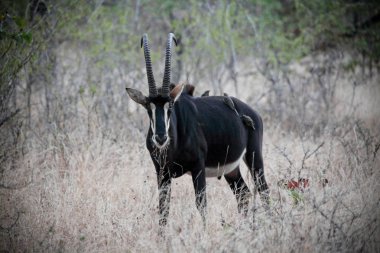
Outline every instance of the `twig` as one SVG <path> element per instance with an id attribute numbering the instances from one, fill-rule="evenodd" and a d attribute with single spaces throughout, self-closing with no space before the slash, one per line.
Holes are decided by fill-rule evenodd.
<path id="1" fill-rule="evenodd" d="M 4 124 L 9 120 L 14 117 L 14 116 L 20 112 L 20 109 L 17 109 L 17 110 L 11 113 L 9 113 L 11 114 L 5 117 L 5 118 L 0 121 L 0 127 Z"/>
<path id="2" fill-rule="evenodd" d="M 377 155 L 377 153 L 380 148 L 380 143 L 378 143 L 375 145 L 375 149 L 373 153 L 373 161 L 374 161 Z"/>
<path id="3" fill-rule="evenodd" d="M 285 153 L 285 148 L 284 150 L 280 149 L 280 147 L 276 145 L 275 146 L 275 147 L 280 153 L 288 162 L 291 168 L 292 166 L 293 168 L 293 163 L 291 159 L 289 158 L 288 154 Z"/>
<path id="4" fill-rule="evenodd" d="M 313 206 L 313 208 L 317 210 L 322 216 L 323 217 L 327 220 L 329 220 L 332 225 L 336 228 L 338 228 L 343 235 L 345 239 L 345 241 L 348 237 L 343 230 L 341 226 L 340 226 L 336 223 L 334 222 L 332 218 L 333 218 L 333 215 L 330 219 L 322 210 L 320 210 L 318 206 L 314 203 Z"/>
<path id="5" fill-rule="evenodd" d="M 33 183 L 33 180 L 32 180 L 28 182 L 24 185 L 20 186 L 10 186 L 2 184 L 0 184 L 0 188 L 4 189 L 13 190 L 23 189 L 23 188 L 27 187 Z"/>
<path id="6" fill-rule="evenodd" d="M 9 233 L 12 228 L 16 225 L 20 217 L 20 212 L 17 212 L 17 216 L 15 220 L 10 226 L 6 227 L 4 227 L 0 225 L 0 229 L 3 230 L 7 231 Z"/>
<path id="7" fill-rule="evenodd" d="M 307 155 L 305 153 L 306 157 L 305 155 L 305 160 L 306 160 L 316 153 L 325 143 L 323 141 L 316 149 Z"/>

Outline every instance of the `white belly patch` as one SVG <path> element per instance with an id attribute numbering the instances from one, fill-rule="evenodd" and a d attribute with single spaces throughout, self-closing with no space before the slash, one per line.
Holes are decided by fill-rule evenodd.
<path id="1" fill-rule="evenodd" d="M 243 157 L 246 152 L 246 150 L 245 148 L 239 158 L 235 161 L 231 163 L 218 165 L 217 167 L 206 167 L 205 169 L 206 177 L 220 177 L 231 172 L 232 171 L 239 165 Z"/>

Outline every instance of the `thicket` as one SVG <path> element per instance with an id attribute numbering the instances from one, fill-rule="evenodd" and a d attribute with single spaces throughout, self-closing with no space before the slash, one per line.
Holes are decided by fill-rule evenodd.
<path id="1" fill-rule="evenodd" d="M 162 65 L 162 46 L 168 32 L 174 32 L 180 43 L 176 51 L 173 81 L 208 82 L 216 92 L 221 93 L 225 82 L 230 81 L 234 82 L 235 92 L 239 93 L 238 76 L 251 73 L 241 73 L 237 68 L 238 64 L 257 67 L 274 86 L 280 82 L 280 76 L 288 73 L 288 64 L 320 52 L 335 52 L 351 56 L 344 64 L 344 71 L 353 71 L 359 66 L 372 70 L 378 67 L 380 54 L 379 31 L 380 8 L 376 1 L 207 1 L 111 1 L 59 1 L 25 0 L 23 1 L 2 1 L 0 21 L 1 65 L 1 126 L 17 114 L 22 115 L 24 125 L 30 127 L 31 115 L 30 111 L 32 94 L 44 97 L 45 115 L 45 123 L 59 120 L 53 111 L 53 98 L 60 93 L 56 80 L 57 52 L 61 45 L 68 44 L 84 54 L 88 62 L 85 71 L 89 73 L 87 79 L 77 88 L 77 94 L 71 94 L 77 98 L 86 92 L 96 97 L 111 96 L 116 77 L 106 73 L 116 70 L 121 77 L 129 80 L 132 86 L 141 86 L 144 81 L 139 41 L 142 34 L 148 33 L 152 42 L 153 50 L 153 60 L 158 68 Z M 110 110 L 113 101 L 106 101 L 106 110 Z M 63 108 L 69 105 L 62 101 L 59 106 Z M 18 92 L 16 87 L 21 87 Z"/>

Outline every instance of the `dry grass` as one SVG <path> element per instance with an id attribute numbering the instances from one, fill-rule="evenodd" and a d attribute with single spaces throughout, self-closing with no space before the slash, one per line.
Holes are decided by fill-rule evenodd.
<path id="1" fill-rule="evenodd" d="M 380 252 L 380 187 L 379 122 L 375 96 L 379 90 L 375 80 L 373 84 L 359 87 L 356 96 L 339 86 L 331 103 L 337 111 L 321 129 L 307 130 L 307 123 L 295 121 L 290 125 L 286 120 L 299 117 L 302 105 L 294 103 L 292 111 L 287 107 L 292 101 L 286 100 L 278 107 L 289 115 L 283 122 L 270 119 L 270 110 L 263 110 L 265 119 L 264 154 L 265 171 L 271 192 L 271 216 L 261 208 L 260 198 L 252 197 L 251 206 L 257 208 L 254 218 L 252 212 L 247 219 L 238 214 L 235 198 L 224 179 L 218 180 L 210 177 L 207 182 L 208 203 L 207 227 L 203 229 L 201 218 L 196 208 L 191 178 L 186 175 L 174 181 L 169 221 L 165 238 L 158 237 L 158 195 L 155 171 L 145 146 L 145 131 L 137 130 L 148 127 L 144 112 L 133 110 L 133 115 L 126 115 L 127 120 L 110 132 L 103 127 L 91 95 L 74 105 L 80 113 L 64 126 L 49 126 L 49 130 L 36 130 L 24 134 L 23 155 L 14 155 L 15 159 L 1 170 L 0 193 L 0 252 L 217 252 Z M 269 94 L 268 82 L 259 84 L 252 81 L 253 91 L 248 85 L 240 88 L 242 98 L 265 108 Z M 309 178 L 311 187 L 302 192 L 288 190 L 278 186 L 279 180 L 300 177 Z M 352 106 L 360 107 L 354 116 L 348 101 L 354 97 L 357 101 Z M 253 185 L 246 168 L 242 167 L 243 174 L 253 191 Z M 43 109 L 32 108 L 33 117 L 41 117 Z M 327 178 L 329 182 L 325 188 L 320 183 L 323 178 Z M 298 91 L 303 96 L 303 87 L 309 88 L 307 81 Z M 307 118 L 313 124 L 318 113 Z M 259 91 L 264 92 L 264 99 L 256 101 L 260 95 Z M 116 91 L 118 104 L 122 104 L 120 94 Z M 200 93 L 207 88 L 200 86 L 196 92 Z M 292 99 L 307 100 L 296 95 Z M 35 127 L 42 127 L 36 119 Z M 321 109 L 310 108 L 314 113 Z M 70 94 L 77 92 L 73 86 Z M 239 80 L 249 84 L 250 80 Z"/>
<path id="2" fill-rule="evenodd" d="M 140 252 L 289 252 L 356 251 L 376 252 L 380 251 L 379 236 L 379 184 L 378 155 L 371 161 L 366 160 L 366 151 L 362 149 L 362 139 L 346 138 L 354 150 L 350 153 L 343 148 L 342 139 L 327 135 L 315 141 L 299 139 L 295 136 L 285 136 L 273 128 L 267 135 L 265 148 L 266 171 L 271 190 L 273 212 L 271 217 L 259 208 L 254 220 L 238 215 L 234 198 L 225 180 L 208 179 L 208 227 L 204 231 L 200 217 L 195 207 L 190 176 L 184 176 L 174 181 L 170 219 L 165 240 L 158 236 L 157 191 L 154 169 L 144 145 L 129 142 L 130 136 L 126 135 L 113 138 L 96 135 L 89 141 L 79 130 L 69 135 L 48 136 L 49 148 L 43 149 L 36 148 L 18 161 L 16 168 L 7 168 L 4 173 L 8 189 L 1 189 L 1 231 L 0 250 L 64 252 L 117 252 L 121 251 Z M 283 178 L 297 177 L 299 175 L 310 178 L 312 187 L 302 193 L 293 193 L 277 186 L 277 181 Z M 321 177 L 327 177 L 330 183 L 324 188 L 318 183 Z M 299 204 L 294 205 L 294 198 L 299 198 Z M 325 144 L 315 151 L 321 142 Z M 145 137 L 140 134 L 137 139 Z"/>

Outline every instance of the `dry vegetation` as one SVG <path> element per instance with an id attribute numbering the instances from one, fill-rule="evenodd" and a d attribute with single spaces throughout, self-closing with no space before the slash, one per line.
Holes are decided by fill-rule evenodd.
<path id="1" fill-rule="evenodd" d="M 35 128 L 27 133 L 19 133 L 19 137 L 24 144 L 14 150 L 13 160 L 2 172 L 0 191 L 0 251 L 76 252 L 277 252 L 379 252 L 380 248 L 379 147 L 379 129 L 378 112 L 374 107 L 379 90 L 377 76 L 367 77 L 366 82 L 356 89 L 350 84 L 362 74 L 353 74 L 350 80 L 339 78 L 335 82 L 335 92 L 330 101 L 329 118 L 323 127 L 316 127 L 312 121 L 321 122 L 318 117 L 326 119 L 322 111 L 299 107 L 299 103 L 307 98 L 303 84 L 304 78 L 311 82 L 308 92 L 318 88 L 318 83 L 312 86 L 314 78 L 294 73 L 291 79 L 295 95 L 290 96 L 286 89 L 282 90 L 284 103 L 276 103 L 276 109 L 284 113 L 281 120 L 270 118 L 277 113 L 270 105 L 272 85 L 257 73 L 240 79 L 240 83 L 253 83 L 254 89 L 243 85 L 239 86 L 243 98 L 263 113 L 266 125 L 264 149 L 267 180 L 270 185 L 272 213 L 268 214 L 261 208 L 259 198 L 252 197 L 252 209 L 257 209 L 253 218 L 252 212 L 247 219 L 238 214 L 235 200 L 225 180 L 209 179 L 207 188 L 209 198 L 207 228 L 203 229 L 200 216 L 195 207 L 190 177 L 184 176 L 174 181 L 170 217 L 165 239 L 158 236 L 157 191 L 155 172 L 144 144 L 147 125 L 145 112 L 132 110 L 132 114 L 118 116 L 129 118 L 126 126 L 118 128 L 105 128 L 91 94 L 83 94 L 82 99 L 77 101 L 81 115 L 62 126 L 50 125 L 48 131 L 38 128 L 40 104 L 36 100 L 32 112 Z M 287 190 L 277 185 L 280 180 L 300 177 L 308 178 L 311 186 L 303 192 Z M 200 93 L 208 86 L 200 84 L 196 92 Z M 321 183 L 322 178 L 327 178 L 329 182 L 325 188 Z M 113 98 L 127 100 L 127 96 L 118 94 Z M 310 111 L 302 119 L 302 109 Z M 244 175 L 248 178 L 247 170 L 243 167 Z M 233 85 L 226 85 L 226 89 L 232 89 Z M 70 89 L 61 95 L 70 94 Z M 252 190 L 252 181 L 247 179 Z"/>
<path id="2" fill-rule="evenodd" d="M 231 1 L 139 0 L 131 1 L 99 0 L 77 1 L 2 0 L 0 7 L 0 252 L 380 252 L 380 70 L 379 1 L 263 1 Z M 145 111 L 128 98 L 124 87 L 137 88 L 147 93 L 143 54 L 140 48 L 140 36 L 147 31 L 151 41 L 155 78 L 158 83 L 162 79 L 164 39 L 173 30 L 180 42 L 173 55 L 172 82 L 185 81 L 196 86 L 196 97 L 210 89 L 213 96 L 225 92 L 246 102 L 262 115 L 264 122 L 264 160 L 266 177 L 271 191 L 271 212 L 266 213 L 257 197 L 252 195 L 250 212 L 247 218 L 238 214 L 235 198 L 224 179 L 209 178 L 207 182 L 208 203 L 207 227 L 203 228 L 201 218 L 196 208 L 191 178 L 187 175 L 174 180 L 169 220 L 164 239 L 158 235 L 158 194 L 155 170 L 145 146 L 145 136 L 149 122 Z M 303 190 L 285 188 L 283 182 L 307 178 L 311 186 Z M 252 192 L 254 187 L 246 168 L 241 167 Z"/>

